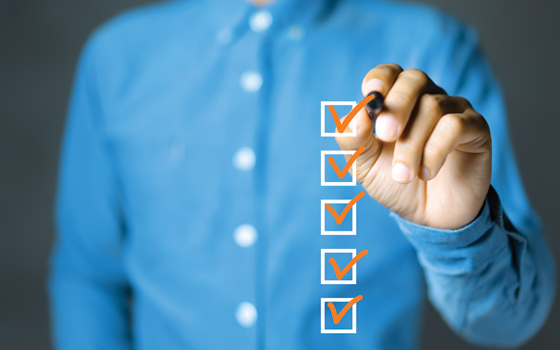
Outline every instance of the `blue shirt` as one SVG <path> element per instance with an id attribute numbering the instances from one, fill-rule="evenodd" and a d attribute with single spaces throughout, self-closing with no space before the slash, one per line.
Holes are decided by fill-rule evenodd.
<path id="1" fill-rule="evenodd" d="M 428 7 L 373 0 L 279 0 L 263 10 L 243 1 L 168 1 L 127 12 L 97 30 L 85 47 L 77 74 L 64 141 L 57 204 L 58 238 L 53 256 L 50 283 L 55 344 L 60 349 L 418 349 L 425 284 L 431 301 L 452 329 L 472 343 L 494 346 L 515 346 L 529 339 L 544 323 L 554 295 L 554 268 L 538 219 L 528 203 L 514 159 L 500 90 L 486 60 L 479 54 L 476 33 L 459 22 Z M 361 186 L 321 186 L 321 150 L 339 150 L 334 138 L 321 137 L 321 101 L 361 101 L 361 82 L 367 71 L 384 62 L 423 70 L 451 95 L 465 96 L 490 124 L 493 142 L 492 188 L 477 220 L 457 232 L 423 227 L 399 218 L 367 196 L 356 205 L 356 235 L 321 235 L 321 199 L 351 199 L 362 190 Z M 356 264 L 357 284 L 321 284 L 321 249 L 353 249 L 370 252 Z M 330 329 L 354 328 L 351 309 L 337 326 L 321 298 L 349 298 L 364 295 L 356 305 L 356 334 L 321 334 L 321 309 L 325 309 L 324 326 Z M 341 269 L 349 255 L 340 254 Z M 339 313 L 343 304 L 334 304 Z"/>

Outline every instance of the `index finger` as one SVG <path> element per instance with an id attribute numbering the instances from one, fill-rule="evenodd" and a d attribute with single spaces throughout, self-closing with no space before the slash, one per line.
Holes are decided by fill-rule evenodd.
<path id="1" fill-rule="evenodd" d="M 369 93 L 376 91 L 380 92 L 385 97 L 391 88 L 399 75 L 399 74 L 403 72 L 403 68 L 396 64 L 381 64 L 369 71 L 364 78 L 362 84 L 362 92 L 365 98 Z"/>

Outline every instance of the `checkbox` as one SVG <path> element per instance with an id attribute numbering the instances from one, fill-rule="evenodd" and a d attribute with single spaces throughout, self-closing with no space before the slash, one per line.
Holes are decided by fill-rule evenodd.
<path id="1" fill-rule="evenodd" d="M 357 333 L 357 302 L 352 302 L 357 298 L 321 298 L 321 334 L 353 334 Z M 335 316 L 330 309 L 329 311 L 327 304 L 332 303 L 339 313 L 337 316 L 343 316 L 337 324 L 334 320 Z M 353 303 L 351 307 L 351 315 L 346 312 L 344 313 L 343 309 L 348 303 Z"/>
<path id="2" fill-rule="evenodd" d="M 349 150 L 321 150 L 321 186 L 356 186 L 356 162 L 354 161 L 350 164 L 348 164 L 344 155 L 348 155 L 352 156 L 357 151 Z M 332 158 L 332 160 L 337 166 L 339 168 L 335 170 L 328 158 Z M 339 177 L 337 170 L 344 175 L 343 179 Z M 349 170 L 346 170 L 348 165 L 350 165 Z"/>
<path id="3" fill-rule="evenodd" d="M 351 262 L 352 259 L 356 257 L 356 249 L 321 249 L 321 284 L 357 284 L 357 264 L 353 264 L 351 268 L 351 273 L 346 273 L 342 279 L 337 279 L 334 267 L 330 262 L 328 258 L 332 258 L 336 261 L 337 267 L 344 267 Z"/>
<path id="4" fill-rule="evenodd" d="M 347 207 L 351 200 L 325 199 L 327 200 L 321 200 L 321 235 L 356 235 L 357 231 L 357 211 L 356 202 L 350 209 L 352 215 L 346 215 L 340 225 L 335 222 L 335 219 L 331 213 L 327 211 L 326 206 L 328 204 L 332 206 L 336 211 L 341 212 L 341 208 Z"/>
<path id="5" fill-rule="evenodd" d="M 336 128 L 336 124 L 331 113 L 328 109 L 328 106 L 333 106 L 340 117 L 347 115 L 357 104 L 355 101 L 321 101 L 321 137 L 356 137 L 356 121 L 354 118 L 349 124 L 351 132 L 347 132 L 339 133 Z"/>

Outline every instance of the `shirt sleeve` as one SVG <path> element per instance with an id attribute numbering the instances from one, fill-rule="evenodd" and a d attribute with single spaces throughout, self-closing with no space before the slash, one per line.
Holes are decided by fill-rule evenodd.
<path id="1" fill-rule="evenodd" d="M 92 41 L 85 47 L 78 69 L 70 106 L 63 144 L 56 207 L 57 238 L 52 256 L 49 283 L 54 343 L 56 349 L 130 349 L 129 313 L 128 308 L 130 295 L 121 260 L 125 227 L 119 199 L 117 181 L 111 162 L 109 149 L 104 136 L 102 116 L 103 110 L 97 87 L 95 64 L 96 45 Z"/>
<path id="2" fill-rule="evenodd" d="M 483 208 L 476 220 L 460 230 L 443 230 L 417 225 L 407 221 L 392 213 L 405 235 L 415 247 L 427 281 L 429 299 L 453 330 L 467 340 L 480 345 L 506 347 L 515 347 L 525 342 L 535 334 L 544 323 L 551 308 L 555 291 L 555 274 L 553 260 L 546 243 L 539 218 L 532 209 L 525 194 L 511 146 L 503 101 L 499 87 L 486 60 L 479 52 L 476 32 L 454 22 L 446 27 L 445 33 L 432 47 L 428 74 L 435 77 L 435 81 L 450 94 L 467 98 L 478 112 L 487 119 L 492 133 L 493 153 L 492 185 Z"/>

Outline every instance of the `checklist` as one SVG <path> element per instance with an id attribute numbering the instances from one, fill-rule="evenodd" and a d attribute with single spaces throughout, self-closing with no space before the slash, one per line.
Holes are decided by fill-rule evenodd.
<path id="1" fill-rule="evenodd" d="M 321 200 L 321 235 L 356 235 L 356 222 L 357 214 L 356 205 L 351 205 L 349 200 L 338 200 L 331 199 L 327 200 Z M 336 214 L 336 210 L 339 210 L 344 207 L 340 215 Z"/>
<path id="2" fill-rule="evenodd" d="M 355 120 L 348 120 L 348 124 L 341 123 L 337 115 L 346 115 L 350 113 L 352 109 L 354 109 L 356 105 L 356 101 L 323 101 L 321 104 L 321 137 L 355 137 L 356 133 Z M 345 130 L 348 125 L 350 130 L 350 131 Z M 334 118 L 333 112 L 336 116 Z M 329 117 L 329 113 L 332 117 Z"/>
<path id="3" fill-rule="evenodd" d="M 356 284 L 356 268 L 355 264 L 352 264 L 352 259 L 356 257 L 356 249 L 321 249 L 321 284 Z M 339 265 L 344 267 L 343 271 L 340 271 Z"/>
<path id="4" fill-rule="evenodd" d="M 356 160 L 363 151 L 361 148 L 359 150 L 353 151 L 332 150 L 328 151 L 325 150 L 321 151 L 321 186 L 356 186 Z M 345 159 L 345 155 L 349 156 L 348 160 Z"/>
<path id="5" fill-rule="evenodd" d="M 357 262 L 366 255 L 368 254 L 367 248 L 356 255 L 356 249 L 321 249 L 321 284 L 357 284 Z"/>
<path id="6" fill-rule="evenodd" d="M 357 303 L 364 298 L 361 294 L 354 298 L 321 298 L 321 333 L 330 334 L 353 334 L 357 333 Z M 350 310 L 350 315 L 347 314 Z"/>
<path id="7" fill-rule="evenodd" d="M 357 266 L 359 261 L 368 254 L 367 248 L 358 253 L 356 249 L 321 249 L 321 269 L 320 284 L 325 285 L 357 285 Z M 365 192 L 361 191 L 350 199 L 321 199 L 321 235 L 357 235 L 357 205 L 359 200 L 365 196 Z M 356 137 L 356 122 L 354 118 L 360 110 L 373 97 L 369 96 L 359 103 L 348 101 L 321 101 L 321 137 Z M 324 334 L 357 334 L 357 312 L 358 302 L 364 298 L 361 294 L 353 298 L 321 298 L 321 327 L 320 332 Z M 356 174 L 357 160 L 366 147 L 362 146 L 355 150 L 321 150 L 321 186 L 356 186 Z M 347 112 L 341 112 L 340 107 L 351 107 L 345 118 L 339 118 Z M 327 118 L 327 110 L 331 117 Z"/>
<path id="8" fill-rule="evenodd" d="M 356 235 L 357 203 L 365 194 L 364 190 L 350 200 L 339 200 L 335 199 L 325 200 L 321 200 L 321 235 Z"/>

